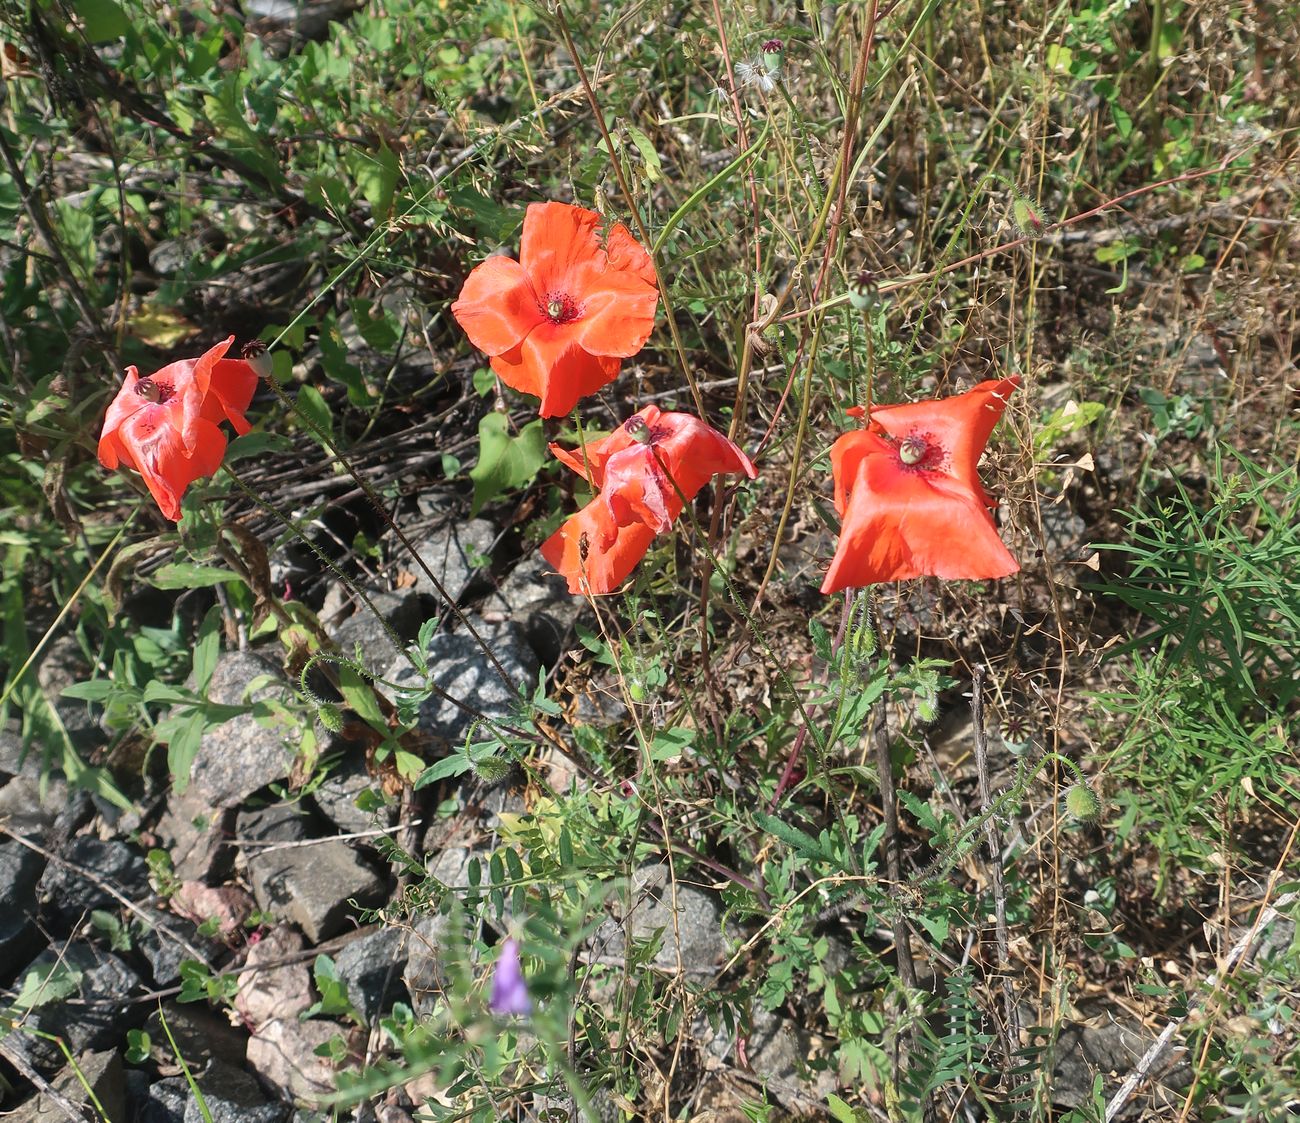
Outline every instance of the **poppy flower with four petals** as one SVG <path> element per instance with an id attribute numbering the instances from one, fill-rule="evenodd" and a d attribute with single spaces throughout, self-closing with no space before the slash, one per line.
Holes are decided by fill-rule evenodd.
<path id="1" fill-rule="evenodd" d="M 926 576 L 954 579 L 992 579 L 1016 573 L 1020 567 L 1001 541 L 989 509 L 997 504 L 979 484 L 977 462 L 1019 379 L 986 380 L 964 394 L 940 400 L 873 407 L 866 428 L 842 435 L 831 448 L 836 508 L 842 520 L 838 546 L 820 591 L 829 594 L 843 589 Z"/>
<path id="2" fill-rule="evenodd" d="M 228 439 L 218 426 L 223 419 L 230 422 L 241 436 L 251 428 L 244 415 L 256 388 L 258 375 L 247 361 L 223 358 L 234 339 L 233 335 L 198 358 L 175 361 L 143 379 L 135 366 L 128 366 L 124 384 L 109 407 L 98 444 L 99 461 L 109 470 L 125 466 L 139 472 L 166 519 L 179 521 L 181 497 L 192 482 L 215 473 L 224 454 Z"/>
<path id="3" fill-rule="evenodd" d="M 542 545 L 542 556 L 568 579 L 570 592 L 597 595 L 614 592 L 645 554 L 656 535 L 668 531 L 683 509 L 683 499 L 691 500 L 715 474 L 742 473 L 753 479 L 757 472 L 747 456 L 723 435 L 689 414 L 661 411 L 651 404 L 637 413 L 610 435 L 571 452 L 551 444 L 553 454 L 599 490 L 599 494 Z"/>
<path id="4" fill-rule="evenodd" d="M 567 415 L 581 397 L 595 392 L 617 377 L 622 359 L 638 353 L 653 330 L 659 296 L 651 257 L 622 224 L 615 224 L 602 239 L 599 213 L 563 203 L 549 202 L 527 206 L 518 261 L 500 255 L 487 258 L 471 271 L 451 311 L 473 344 L 489 356 L 491 367 L 509 387 L 539 397 L 541 417 Z"/>

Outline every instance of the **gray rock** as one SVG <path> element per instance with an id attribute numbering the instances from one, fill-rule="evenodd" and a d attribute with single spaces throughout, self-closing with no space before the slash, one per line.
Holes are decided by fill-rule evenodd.
<path id="1" fill-rule="evenodd" d="M 46 649 L 37 668 L 37 680 L 75 745 L 82 748 L 104 739 L 87 703 L 76 699 L 62 697 L 63 690 L 75 683 L 88 680 L 91 676 L 91 670 L 75 637 L 67 633 L 55 639 Z"/>
<path id="2" fill-rule="evenodd" d="M 215 1060 L 196 1078 L 213 1123 L 281 1123 L 289 1117 L 290 1109 L 286 1105 L 269 1102 L 254 1078 L 242 1069 Z M 183 1123 L 206 1123 L 197 1097 L 191 1094 L 186 1105 Z"/>
<path id="3" fill-rule="evenodd" d="M 194 960 L 196 951 L 210 955 L 217 950 L 216 945 L 200 936 L 195 926 L 174 913 L 146 906 L 142 910 L 150 924 L 142 931 L 137 942 L 138 948 L 149 962 L 154 983 L 161 988 L 170 987 L 180 981 L 180 964 L 186 960 Z"/>
<path id="4" fill-rule="evenodd" d="M 0 842 L 0 965 L 16 962 L 33 929 L 33 923 L 37 910 L 37 886 L 45 866 L 45 858 L 15 841 Z M 0 976 L 9 973 L 5 968 L 0 968 Z"/>
<path id="5" fill-rule="evenodd" d="M 1087 532 L 1087 522 L 1076 514 L 1064 503 L 1043 503 L 1040 508 L 1043 532 L 1043 544 L 1046 555 L 1055 560 L 1073 556 Z"/>
<path id="6" fill-rule="evenodd" d="M 306 840 L 308 823 L 285 804 L 239 816 L 239 835 L 248 855 L 249 876 L 259 908 L 298 924 L 314 944 L 342 932 L 355 911 L 350 902 L 355 900 L 361 909 L 381 904 L 387 895 L 387 882 L 362 857 L 358 850 L 344 842 L 326 838 L 307 846 L 282 846 Z"/>
<path id="7" fill-rule="evenodd" d="M 0 822 L 4 822 L 7 829 L 42 843 L 48 841 L 59 815 L 70 804 L 67 784 L 60 778 L 50 777 L 42 789 L 40 778 L 40 753 L 34 747 L 21 766 L 22 772 L 13 776 L 0 787 Z"/>
<path id="8" fill-rule="evenodd" d="M 752 1070 L 778 1100 L 791 1111 L 807 1110 L 809 1099 L 815 1104 L 824 1103 L 827 1094 L 836 1090 L 837 1074 L 832 1070 L 808 1070 L 807 1059 L 816 1053 L 809 1033 L 792 1021 L 758 1007 L 753 1013 L 753 1028 L 748 1040 L 746 1053 Z"/>
<path id="9" fill-rule="evenodd" d="M 1109 1077 L 1105 1094 L 1109 1097 L 1118 1086 L 1120 1078 L 1132 1070 L 1155 1040 L 1154 1034 L 1136 1020 L 1126 1017 L 1121 1022 L 1112 1008 L 1098 1004 L 1086 1004 L 1080 1011 L 1089 1021 L 1064 1025 L 1057 1040 L 1052 1085 L 1052 1098 L 1055 1103 L 1073 1108 L 1090 1099 L 1093 1079 L 1097 1072 Z M 1186 1087 L 1191 1078 L 1191 1070 L 1180 1050 L 1168 1050 L 1151 1072 L 1148 1100 L 1154 1099 L 1158 1118 L 1160 1106 L 1166 1107 L 1182 1099 L 1177 1090 Z"/>
<path id="10" fill-rule="evenodd" d="M 553 666 L 559 659 L 570 631 L 587 606 L 583 598 L 569 593 L 565 579 L 553 571 L 541 556 L 533 552 L 521 560 L 483 605 L 483 617 L 490 623 L 512 619 L 522 626 L 530 644 L 545 665 Z"/>
<path id="11" fill-rule="evenodd" d="M 154 1060 L 174 1065 L 178 1054 L 193 1071 L 199 1071 L 215 1060 L 238 1066 L 244 1061 L 248 1037 L 243 1029 L 236 1029 L 227 1017 L 215 1012 L 202 1003 L 177 1003 L 173 1001 L 163 1004 L 163 1015 L 166 1019 L 167 1030 L 163 1029 L 158 1010 L 154 1008 L 144 1027 L 151 1037 Z M 182 1112 L 189 1088 L 182 1082 L 182 1094 L 178 1109 Z M 166 1032 L 175 1040 L 176 1046 L 174 1053 Z"/>
<path id="12" fill-rule="evenodd" d="M 316 1051 L 341 1033 L 340 1024 L 326 1020 L 301 1021 L 296 1018 L 276 1018 L 262 1025 L 247 1043 L 247 1064 L 265 1086 L 274 1088 L 286 1099 L 297 1101 L 317 1100 L 335 1090 L 333 1067 L 327 1058 Z"/>
<path id="13" fill-rule="evenodd" d="M 363 811 L 357 804 L 358 797 L 367 790 L 380 794 L 380 784 L 369 773 L 362 758 L 354 753 L 347 756 L 334 767 L 325 781 L 312 793 L 311 798 L 320 812 L 343 833 L 357 833 L 379 827 L 389 827 L 395 824 L 399 809 L 396 803 L 387 803 L 382 810 L 374 813 Z"/>
<path id="14" fill-rule="evenodd" d="M 133 902 L 149 893 L 148 870 L 144 858 L 132 848 L 119 841 L 105 841 L 89 834 L 74 838 L 66 852 L 67 865 L 52 863 L 46 869 L 40 883 L 40 895 L 47 908 L 65 924 L 74 925 L 96 909 L 119 910 L 119 903 L 104 886 L 110 886 Z"/>
<path id="15" fill-rule="evenodd" d="M 61 979 L 70 989 L 60 998 L 30 1009 L 23 1023 L 28 1029 L 63 1038 L 74 1053 L 103 1050 L 119 1043 L 132 1008 L 124 1001 L 141 982 L 135 972 L 117 956 L 85 943 L 75 941 L 43 952 L 19 975 L 18 987 L 34 972 L 54 987 Z M 51 1075 L 63 1066 L 64 1056 L 55 1043 L 30 1033 L 15 1033 L 7 1039 L 10 1046 L 21 1052 L 42 1074 Z"/>
<path id="16" fill-rule="evenodd" d="M 39 746 L 32 743 L 24 753 L 22 738 L 15 727 L 0 729 L 0 788 L 13 777 L 21 775 L 33 779 L 39 778 L 41 767 L 41 754 Z"/>
<path id="17" fill-rule="evenodd" d="M 439 634 L 432 638 L 427 653 L 433 683 L 453 699 L 463 702 L 488 718 L 508 718 L 521 690 L 530 697 L 537 681 L 538 661 L 520 626 L 510 623 L 492 628 L 481 619 L 470 621 L 492 651 L 514 690 L 506 686 L 475 639 L 465 632 Z M 441 694 L 431 694 L 419 707 L 419 727 L 434 743 L 449 747 L 459 745 L 476 718 Z M 420 686 L 420 678 L 404 658 L 390 666 L 384 678 L 399 685 Z M 396 702 L 398 695 L 387 687 L 380 687 Z"/>
<path id="18" fill-rule="evenodd" d="M 86 1052 L 77 1057 L 75 1070 L 71 1065 L 64 1068 L 52 1082 L 54 1090 L 75 1106 L 88 1111 L 92 1102 L 84 1085 L 89 1085 L 104 1112 L 105 1123 L 126 1123 L 126 1083 L 121 1057 L 117 1051 Z M 63 1109 L 50 1098 L 41 1094 L 19 1106 L 17 1110 L 4 1116 L 7 1123 L 65 1123 L 67 1116 Z"/>
<path id="19" fill-rule="evenodd" d="M 284 742 L 294 732 L 288 727 L 261 724 L 255 704 L 286 695 L 286 685 L 277 669 L 251 653 L 235 651 L 221 655 L 208 686 L 208 701 L 225 705 L 254 704 L 255 709 L 205 731 L 189 776 L 190 790 L 214 809 L 239 805 L 258 790 L 289 775 L 295 754 Z M 246 698 L 247 688 L 256 678 L 270 674 L 276 681 L 257 690 Z"/>
<path id="20" fill-rule="evenodd" d="M 389 1011 L 396 1000 L 407 1001 L 407 996 L 402 979 L 408 960 L 406 950 L 407 934 L 399 929 L 386 927 L 355 940 L 342 949 L 335 958 L 336 968 L 359 1015 L 367 1023 Z"/>
<path id="21" fill-rule="evenodd" d="M 183 1123 L 186 1105 L 190 1095 L 188 1085 L 183 1077 L 172 1077 L 153 1083 L 135 1106 L 135 1123 Z"/>
<path id="22" fill-rule="evenodd" d="M 388 632 L 366 605 L 358 603 L 355 611 L 332 631 L 332 637 L 346 656 L 352 657 L 359 647 L 364 664 L 373 667 L 385 666 L 401 653 Z M 366 590 L 374 607 L 404 643 L 415 639 L 422 621 L 420 597 L 414 588 L 396 592 Z"/>
<path id="23" fill-rule="evenodd" d="M 408 945 L 408 957 L 402 979 L 411 998 L 412 1009 L 421 1017 L 429 1014 L 437 1003 L 447 981 L 442 949 L 446 947 L 451 930 L 450 918 L 441 914 L 429 914 L 419 918 L 413 923 Z"/>
<path id="24" fill-rule="evenodd" d="M 633 876 L 631 905 L 627 912 L 603 922 L 592 939 L 594 953 L 601 956 L 621 957 L 624 953 L 626 936 L 636 940 L 647 940 L 662 930 L 661 942 L 652 962 L 661 970 L 677 970 L 679 938 L 682 968 L 689 974 L 711 975 L 730 950 L 722 932 L 722 911 L 715 894 L 680 882 L 676 888 L 677 923 L 674 928 L 672 887 L 668 883 L 667 864 L 654 863 L 641 866 Z M 622 913 L 621 904 L 615 911 Z"/>
<path id="25" fill-rule="evenodd" d="M 400 563 L 415 576 L 414 588 L 417 593 L 441 598 L 438 590 L 425 572 L 426 566 L 437 579 L 448 597 L 458 602 L 469 589 L 477 571 L 487 567 L 497 533 L 491 523 L 480 518 L 464 521 L 453 519 L 429 532 L 422 540 L 415 543 L 417 556 L 424 562 L 424 566 L 404 554 Z"/>
<path id="26" fill-rule="evenodd" d="M 304 950 L 304 939 L 296 929 L 287 924 L 269 930 L 263 938 L 250 948 L 238 980 L 234 1005 L 246 1025 L 255 1031 L 271 1020 L 296 1017 L 309 1009 L 313 1001 L 313 991 L 307 959 L 298 955 Z"/>
<path id="27" fill-rule="evenodd" d="M 235 828 L 235 813 L 233 809 L 215 808 L 192 788 L 182 793 L 170 792 L 166 808 L 154 829 L 160 843 L 172 859 L 174 873 L 183 881 L 219 882 L 225 879 L 232 866 L 234 851 L 231 841 Z"/>

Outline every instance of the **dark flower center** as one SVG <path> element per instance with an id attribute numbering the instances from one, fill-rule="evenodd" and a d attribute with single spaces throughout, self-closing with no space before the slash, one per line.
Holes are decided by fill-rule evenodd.
<path id="1" fill-rule="evenodd" d="M 151 378 L 145 378 L 138 381 L 135 389 L 136 393 L 150 403 L 165 403 L 174 396 L 174 388 L 171 384 L 157 382 Z"/>
<path id="2" fill-rule="evenodd" d="M 553 324 L 562 324 L 571 322 L 579 318 L 581 314 L 581 307 L 568 294 L 558 293 L 549 293 L 542 308 L 543 313 Z"/>
<path id="3" fill-rule="evenodd" d="M 898 458 L 904 467 L 915 470 L 936 470 L 944 467 L 947 457 L 941 445 L 937 443 L 931 435 L 926 433 L 912 433 L 897 443 Z"/>

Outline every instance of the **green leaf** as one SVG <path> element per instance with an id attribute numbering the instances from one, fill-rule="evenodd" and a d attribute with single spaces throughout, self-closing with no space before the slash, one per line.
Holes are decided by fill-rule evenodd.
<path id="1" fill-rule="evenodd" d="M 208 723 L 207 718 L 202 710 L 195 710 L 176 735 L 172 736 L 168 745 L 167 762 L 176 792 L 183 793 L 188 784 L 192 765 L 199 749 L 204 731 Z"/>
<path id="2" fill-rule="evenodd" d="M 28 970 L 11 1008 L 19 1010 L 28 1010 L 62 1000 L 77 992 L 83 977 L 83 972 L 64 961 L 57 962 Z"/>
<path id="3" fill-rule="evenodd" d="M 63 689 L 61 697 L 94 702 L 103 702 L 118 690 L 119 686 L 116 682 L 105 679 L 97 679 L 86 682 L 73 684 Z"/>
<path id="4" fill-rule="evenodd" d="M 834 1094 L 828 1094 L 827 1103 L 831 1116 L 839 1123 L 860 1123 L 862 1116 L 843 1100 Z"/>
<path id="5" fill-rule="evenodd" d="M 1113 100 L 1109 105 L 1112 117 L 1118 134 L 1121 139 L 1128 139 L 1133 130 L 1132 118 L 1128 111 Z"/>
<path id="6" fill-rule="evenodd" d="M 541 418 L 529 423 L 523 427 L 516 438 L 509 435 L 509 418 L 504 414 L 493 412 L 486 415 L 479 423 L 479 461 L 468 474 L 475 484 L 471 515 L 476 515 L 485 503 L 513 488 L 523 486 L 531 482 L 545 460 L 546 441 Z"/>
<path id="7" fill-rule="evenodd" d="M 156 588 L 166 590 L 181 590 L 213 586 L 225 583 L 240 581 L 239 575 L 220 567 L 200 565 L 191 563 L 168 563 L 155 572 L 150 578 L 150 583 Z"/>
<path id="8" fill-rule="evenodd" d="M 645 166 L 644 177 L 648 183 L 654 183 L 663 178 L 662 163 L 653 143 L 647 135 L 633 125 L 625 125 L 627 132 L 642 158 Z"/>
<path id="9" fill-rule="evenodd" d="M 303 385 L 299 390 L 297 397 L 297 410 L 310 424 L 313 430 L 312 434 L 319 442 L 321 434 L 333 440 L 332 413 L 320 392 L 310 385 Z"/>
<path id="10" fill-rule="evenodd" d="M 202 695 L 205 691 L 214 671 L 220 652 L 220 628 L 223 618 L 221 606 L 217 604 L 210 608 L 199 628 L 194 648 L 192 668 L 196 691 Z"/>
<path id="11" fill-rule="evenodd" d="M 476 369 L 473 373 L 472 378 L 474 388 L 480 397 L 485 397 L 493 390 L 496 384 L 496 376 L 490 368 L 484 367 Z"/>
<path id="12" fill-rule="evenodd" d="M 231 442 L 225 456 L 225 464 L 252 457 L 260 457 L 272 452 L 284 452 L 292 448 L 292 441 L 285 434 L 259 431 L 250 433 Z M 277 352 L 275 358 L 277 359 L 286 352 Z"/>
<path id="13" fill-rule="evenodd" d="M 76 13 L 83 23 L 85 36 L 93 45 L 118 39 L 130 30 L 129 18 L 115 0 L 76 0 L 73 6 Z"/>
<path id="14" fill-rule="evenodd" d="M 669 760 L 680 756 L 683 750 L 695 740 L 695 731 L 677 728 L 663 730 L 657 733 L 653 739 L 651 746 L 651 760 L 656 761 Z"/>
<path id="15" fill-rule="evenodd" d="M 358 190 L 370 205 L 375 217 L 386 217 L 390 210 L 399 175 L 399 163 L 397 157 L 389 147 L 381 142 L 378 152 L 354 152 L 349 162 Z"/>
<path id="16" fill-rule="evenodd" d="M 824 859 L 828 857 L 821 843 L 800 829 L 792 826 L 780 819 L 765 813 L 760 813 L 755 816 L 755 821 L 759 827 L 798 851 L 813 858 Z"/>
<path id="17" fill-rule="evenodd" d="M 443 779 L 461 775 L 470 769 L 471 763 L 468 757 L 462 753 L 457 753 L 442 759 L 426 769 L 412 787 L 418 789 Z"/>

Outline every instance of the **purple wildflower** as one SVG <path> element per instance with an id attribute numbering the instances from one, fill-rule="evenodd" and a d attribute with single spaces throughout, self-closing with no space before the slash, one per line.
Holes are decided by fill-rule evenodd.
<path id="1" fill-rule="evenodd" d="M 533 1009 L 521 968 L 518 941 L 508 938 L 503 944 L 492 977 L 489 1009 L 496 1015 L 528 1015 Z"/>

